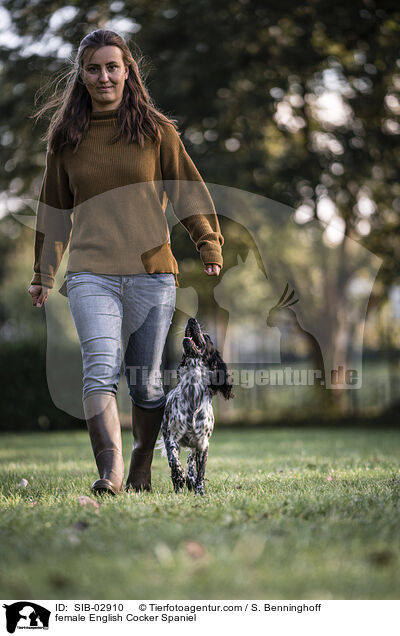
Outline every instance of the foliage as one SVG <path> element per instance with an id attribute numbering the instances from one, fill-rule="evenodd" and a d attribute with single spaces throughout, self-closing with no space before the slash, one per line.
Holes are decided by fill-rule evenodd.
<path id="1" fill-rule="evenodd" d="M 82 428 L 82 421 L 71 416 L 57 408 L 52 401 L 47 385 L 46 376 L 46 341 L 38 337 L 37 341 L 31 339 L 15 341 L 3 342 L 0 351 L 0 372 L 1 376 L 0 389 L 2 408 L 0 430 L 24 431 L 29 430 L 53 430 L 61 428 Z"/>
<path id="2" fill-rule="evenodd" d="M 304 211 L 309 215 L 301 227 L 320 222 L 326 240 L 337 228 L 384 260 L 369 303 L 374 309 L 386 302 L 390 288 L 400 280 L 400 192 L 396 170 L 399 161 L 400 65 L 398 50 L 400 11 L 392 3 L 373 0 L 339 1 L 332 4 L 324 0 L 295 3 L 287 0 L 265 4 L 259 0 L 239 0 L 228 3 L 174 1 L 173 5 L 157 0 L 150 4 L 142 0 L 107 4 L 73 0 L 66 7 L 61 0 L 38 2 L 5 0 L 3 6 L 10 16 L 10 28 L 18 37 L 0 51 L 0 71 L 3 88 L 0 98 L 0 108 L 3 115 L 1 157 L 5 170 L 1 176 L 2 202 L 7 210 L 16 211 L 24 196 L 37 197 L 43 172 L 44 149 L 40 139 L 48 122 L 31 120 L 40 86 L 66 68 L 68 58 L 73 59 L 79 41 L 91 30 L 108 27 L 125 35 L 135 54 L 136 46 L 147 56 L 143 69 L 152 98 L 166 114 L 178 117 L 186 146 L 205 181 L 253 193 Z M 173 248 L 181 263 L 183 286 L 197 284 L 200 304 L 206 316 L 214 312 L 213 288 L 252 248 L 252 238 L 245 229 L 226 222 L 225 267 L 219 280 L 205 280 L 197 255 L 181 227 L 173 238 Z M 346 266 L 351 258 L 338 240 L 331 251 L 341 252 L 343 268 L 314 267 L 313 283 L 319 300 L 317 321 L 324 321 L 324 296 L 330 300 L 327 315 L 330 324 L 341 324 L 341 331 L 331 341 L 334 349 L 338 342 L 350 341 L 362 326 L 350 324 L 339 315 L 346 303 L 351 271 Z M 33 314 L 27 294 L 24 303 L 14 284 L 11 297 L 0 299 L 0 325 L 5 325 L 7 333 L 32 332 Z M 16 259 L 27 253 L 26 233 L 13 230 L 11 216 L 2 227 L 0 284 L 7 284 Z M 292 282 L 314 265 L 312 251 L 302 261 L 293 249 L 286 254 L 287 278 Z M 266 278 L 256 276 L 249 287 L 243 321 L 259 309 Z M 280 254 L 282 237 L 271 236 L 271 255 Z M 254 230 L 262 233 L 265 224 L 261 215 Z M 29 286 L 21 271 L 20 286 Z M 227 322 L 222 310 L 218 319 Z M 331 212 L 323 208 L 328 200 Z M 312 307 L 305 297 L 303 306 Z"/>

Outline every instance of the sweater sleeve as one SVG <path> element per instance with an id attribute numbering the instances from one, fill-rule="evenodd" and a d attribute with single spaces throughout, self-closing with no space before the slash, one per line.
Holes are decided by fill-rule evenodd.
<path id="1" fill-rule="evenodd" d="M 222 267 L 223 261 L 221 248 L 224 242 L 214 205 L 209 192 L 197 169 L 187 152 L 176 129 L 168 123 L 165 127 L 161 143 L 160 152 L 161 168 L 165 191 L 172 204 L 175 215 L 189 233 L 204 264 L 217 264 Z"/>
<path id="2" fill-rule="evenodd" d="M 69 243 L 72 227 L 73 196 L 69 188 L 68 177 L 64 169 L 60 155 L 53 155 L 48 151 L 46 157 L 46 167 L 42 183 L 37 209 L 34 248 L 34 275 L 30 284 L 44 285 L 50 288 L 54 287 L 54 279 L 64 253 Z"/>

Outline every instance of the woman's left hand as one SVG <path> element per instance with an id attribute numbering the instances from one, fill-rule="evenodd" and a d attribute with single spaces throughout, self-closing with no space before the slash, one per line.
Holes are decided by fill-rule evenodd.
<path id="1" fill-rule="evenodd" d="M 217 264 L 207 264 L 209 265 L 204 265 L 204 270 L 207 275 L 212 276 L 214 275 L 219 276 L 220 271 L 221 267 Z"/>

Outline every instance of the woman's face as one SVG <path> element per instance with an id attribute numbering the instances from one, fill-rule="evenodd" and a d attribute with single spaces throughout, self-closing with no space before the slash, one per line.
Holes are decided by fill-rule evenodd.
<path id="1" fill-rule="evenodd" d="M 83 59 L 83 68 L 82 77 L 92 101 L 92 112 L 98 111 L 113 110 L 118 107 L 122 99 L 123 92 L 125 81 L 128 77 L 128 67 L 123 64 L 122 52 L 120 48 L 116 46 L 104 46 L 93 52 L 93 49 L 87 49 L 84 54 Z"/>

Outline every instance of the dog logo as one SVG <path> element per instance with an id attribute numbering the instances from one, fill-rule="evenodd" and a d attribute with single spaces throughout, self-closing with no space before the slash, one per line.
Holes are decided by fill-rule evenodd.
<path id="1" fill-rule="evenodd" d="M 6 611 L 6 625 L 8 633 L 14 633 L 16 629 L 48 629 L 49 619 L 51 612 L 45 608 L 32 602 L 26 601 L 20 601 L 10 605 L 4 604 L 3 606 Z"/>

